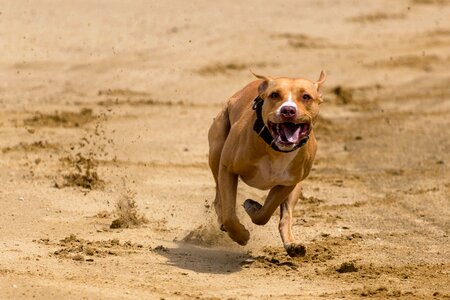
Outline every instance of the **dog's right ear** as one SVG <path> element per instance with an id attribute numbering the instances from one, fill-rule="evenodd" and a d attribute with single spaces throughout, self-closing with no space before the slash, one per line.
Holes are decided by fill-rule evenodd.
<path id="1" fill-rule="evenodd" d="M 260 94 L 261 94 L 266 90 L 268 86 L 268 82 L 272 80 L 272 78 L 267 76 L 259 75 L 255 73 L 251 70 L 249 71 L 257 78 L 263 80 L 263 81 L 258 88 L 259 95 Z"/>
<path id="2" fill-rule="evenodd" d="M 326 79 L 326 73 L 322 70 L 321 72 L 318 80 L 315 84 L 316 87 L 319 92 L 320 88 L 325 81 Z"/>

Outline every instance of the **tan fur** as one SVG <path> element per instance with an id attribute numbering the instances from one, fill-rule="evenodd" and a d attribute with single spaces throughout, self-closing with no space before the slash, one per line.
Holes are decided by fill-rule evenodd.
<path id="1" fill-rule="evenodd" d="M 320 88 L 325 80 L 325 75 L 322 70 L 319 80 L 315 82 L 298 78 L 274 78 L 253 74 L 259 79 L 250 83 L 230 98 L 226 106 L 215 119 L 209 131 L 209 162 L 216 184 L 216 193 L 215 206 L 219 222 L 233 240 L 243 246 L 249 241 L 249 233 L 236 217 L 236 197 L 238 176 L 247 184 L 256 188 L 270 191 L 263 205 L 259 204 L 252 200 L 246 200 L 244 204 L 245 209 L 254 223 L 262 225 L 267 223 L 277 207 L 281 208 L 279 230 L 283 243 L 290 256 L 304 255 L 305 250 L 302 245 L 296 244 L 292 232 L 292 212 L 298 200 L 301 191 L 299 182 L 306 178 L 310 171 L 316 152 L 316 140 L 314 136 L 313 126 L 317 117 L 321 100 Z M 252 129 L 257 116 L 252 108 L 253 100 L 259 95 L 265 101 L 262 110 L 263 119 L 265 124 L 283 122 L 284 118 L 280 114 L 280 106 L 289 99 L 293 99 L 289 103 L 297 108 L 296 114 L 292 122 L 310 124 L 310 137 L 307 143 L 297 150 L 286 153 L 275 151 Z M 305 93 L 312 97 L 307 101 L 302 98 Z"/>

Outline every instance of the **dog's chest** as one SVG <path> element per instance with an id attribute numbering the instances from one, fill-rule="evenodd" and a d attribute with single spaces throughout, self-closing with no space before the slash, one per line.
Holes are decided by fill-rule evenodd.
<path id="1" fill-rule="evenodd" d="M 255 163 L 246 174 L 241 176 L 245 183 L 253 187 L 264 190 L 273 188 L 274 186 L 281 185 L 289 186 L 298 183 L 298 177 L 293 170 L 295 169 L 293 166 L 295 155 L 287 155 L 283 157 L 275 159 L 270 159 L 269 157 L 265 156 Z"/>

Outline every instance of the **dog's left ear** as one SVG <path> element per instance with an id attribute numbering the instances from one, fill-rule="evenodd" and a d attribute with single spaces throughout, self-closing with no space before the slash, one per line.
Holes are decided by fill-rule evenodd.
<path id="1" fill-rule="evenodd" d="M 318 80 L 315 84 L 317 90 L 319 91 L 322 84 L 325 82 L 326 78 L 326 73 L 322 70 L 321 72 Z"/>
<path id="2" fill-rule="evenodd" d="M 259 95 L 260 94 L 261 94 L 266 90 L 268 86 L 268 82 L 274 79 L 271 79 L 273 78 L 267 76 L 259 75 L 255 73 L 251 70 L 249 71 L 257 78 L 263 80 L 263 81 L 258 88 Z"/>
<path id="3" fill-rule="evenodd" d="M 314 84 L 316 88 L 319 93 L 319 104 L 323 102 L 322 95 L 320 92 L 321 85 L 325 82 L 326 78 L 326 73 L 322 70 L 319 77 L 318 81 Z"/>

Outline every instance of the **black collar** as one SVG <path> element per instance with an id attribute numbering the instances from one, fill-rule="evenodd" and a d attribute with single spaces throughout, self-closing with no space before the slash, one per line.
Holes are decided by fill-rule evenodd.
<path id="1" fill-rule="evenodd" d="M 269 130 L 266 126 L 263 120 L 262 115 L 262 108 L 264 101 L 259 95 L 258 97 L 254 99 L 253 110 L 255 110 L 257 118 L 256 119 L 253 128 L 256 133 L 270 146 L 273 150 L 286 153 L 294 151 L 303 146 L 307 142 L 309 138 L 309 134 L 301 140 L 292 149 L 288 150 L 282 150 L 276 145 L 275 140 Z"/>

